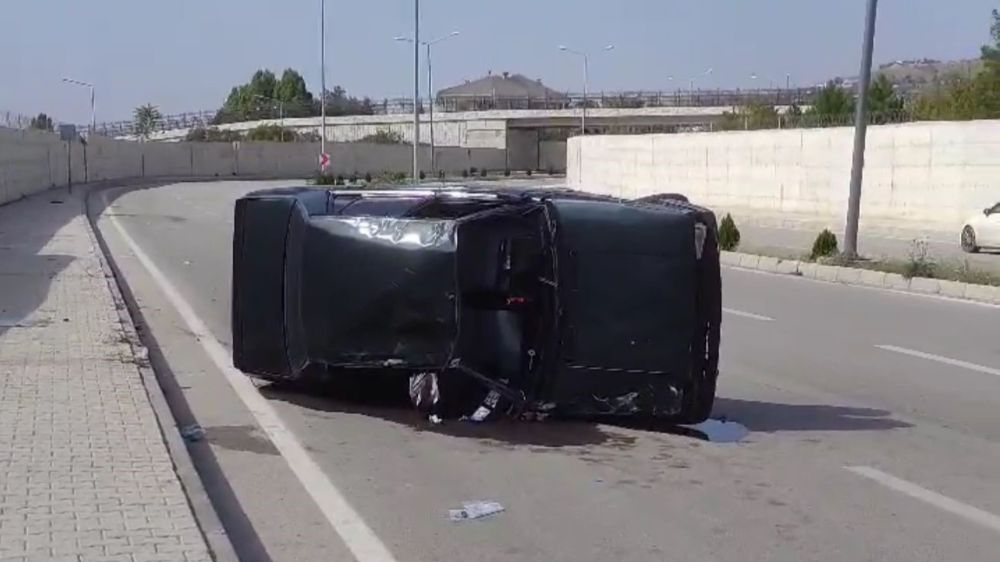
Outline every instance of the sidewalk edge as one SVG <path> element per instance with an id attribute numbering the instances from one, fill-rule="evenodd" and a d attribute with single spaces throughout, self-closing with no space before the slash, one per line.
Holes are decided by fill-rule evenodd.
<path id="1" fill-rule="evenodd" d="M 984 285 L 917 277 L 907 279 L 900 275 L 858 268 L 825 265 L 797 260 L 787 260 L 745 253 L 721 251 L 720 260 L 723 266 L 775 274 L 802 277 L 822 281 L 847 285 L 877 288 L 914 294 L 936 296 L 947 299 L 961 300 L 1000 306 L 1000 286 Z"/>
<path id="2" fill-rule="evenodd" d="M 214 560 L 221 562 L 238 562 L 239 558 L 196 468 L 190 453 L 179 432 L 177 422 L 171 410 L 149 359 L 149 351 L 138 332 L 134 319 L 137 303 L 124 283 L 121 271 L 113 257 L 91 211 L 91 197 L 108 188 L 141 186 L 143 182 L 138 181 L 131 185 L 88 185 L 81 195 L 89 236 L 98 250 L 97 254 L 120 321 L 136 359 L 136 367 L 141 376 L 170 456 L 202 535 Z"/>

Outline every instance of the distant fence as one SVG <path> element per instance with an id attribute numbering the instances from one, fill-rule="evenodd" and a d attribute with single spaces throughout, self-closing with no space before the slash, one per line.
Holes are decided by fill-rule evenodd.
<path id="1" fill-rule="evenodd" d="M 820 88 L 789 88 L 791 89 L 707 90 L 596 92 L 585 97 L 578 93 L 538 97 L 473 96 L 462 95 L 437 97 L 433 110 L 440 112 L 506 110 L 553 110 L 579 108 L 585 105 L 590 108 L 698 107 L 734 107 L 756 103 L 776 106 L 811 105 Z M 155 128 L 159 131 L 210 126 L 218 110 L 205 110 L 163 116 Z M 376 115 L 413 113 L 414 101 L 408 98 L 388 98 L 381 100 L 374 100 L 366 107 Z M 98 123 L 96 129 L 97 134 L 111 137 L 132 135 L 135 131 L 133 120 Z M 272 104 L 258 109 L 253 120 L 276 119 L 291 115 L 287 108 Z M 421 114 L 429 112 L 430 104 L 425 97 L 417 100 Z M 90 126 L 81 126 L 80 130 L 87 130 Z"/>

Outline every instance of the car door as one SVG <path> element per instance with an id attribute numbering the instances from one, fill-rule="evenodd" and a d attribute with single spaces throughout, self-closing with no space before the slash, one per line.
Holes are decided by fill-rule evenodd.
<path id="1" fill-rule="evenodd" d="M 1000 202 L 992 207 L 982 223 L 981 233 L 977 233 L 980 245 L 992 247 L 1000 247 Z"/>

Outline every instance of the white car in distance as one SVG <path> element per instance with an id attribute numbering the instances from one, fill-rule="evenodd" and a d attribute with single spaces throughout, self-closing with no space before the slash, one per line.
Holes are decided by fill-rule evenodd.
<path id="1" fill-rule="evenodd" d="M 969 218 L 963 227 L 961 234 L 961 247 L 966 252 L 975 253 L 984 248 L 1000 249 L 1000 202 L 990 207 L 986 208 L 980 213 Z"/>

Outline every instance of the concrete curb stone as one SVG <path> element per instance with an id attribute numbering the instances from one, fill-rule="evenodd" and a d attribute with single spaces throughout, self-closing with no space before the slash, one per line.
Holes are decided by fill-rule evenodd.
<path id="1" fill-rule="evenodd" d="M 929 294 L 940 294 L 940 282 L 935 279 L 931 279 L 915 277 L 910 279 L 910 291 Z"/>
<path id="2" fill-rule="evenodd" d="M 762 257 L 757 255 L 751 254 L 740 254 L 740 267 L 752 269 L 759 269 L 759 262 Z"/>
<path id="3" fill-rule="evenodd" d="M 955 281 L 939 280 L 939 294 L 953 298 L 964 298 L 967 284 Z"/>
<path id="4" fill-rule="evenodd" d="M 858 282 L 863 285 L 875 287 L 883 287 L 887 286 L 887 273 L 885 272 L 870 270 L 860 270 Z"/>
<path id="5" fill-rule="evenodd" d="M 838 267 L 836 276 L 838 282 L 848 284 L 862 284 L 862 274 L 864 270 L 860 269 L 844 267 Z"/>
<path id="6" fill-rule="evenodd" d="M 840 267 L 823 265 L 818 264 L 816 267 L 816 278 L 822 280 L 832 282 L 836 282 L 839 268 Z"/>

